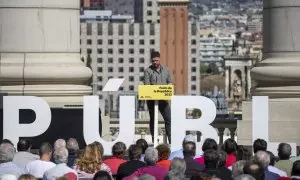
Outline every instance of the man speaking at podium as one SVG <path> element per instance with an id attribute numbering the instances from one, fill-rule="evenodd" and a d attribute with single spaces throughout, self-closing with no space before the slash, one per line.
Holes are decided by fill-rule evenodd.
<path id="1" fill-rule="evenodd" d="M 144 85 L 167 85 L 172 83 L 170 74 L 168 68 L 160 64 L 160 53 L 156 51 L 152 51 L 151 54 L 152 65 L 151 65 L 145 70 L 144 75 Z M 171 143 L 171 112 L 170 107 L 168 101 L 164 100 L 159 100 L 158 105 L 159 110 L 162 115 L 163 118 L 165 123 L 165 127 L 167 138 L 168 136 L 169 143 Z M 152 140 L 154 143 L 154 106 L 155 102 L 152 100 L 148 100 L 147 103 L 148 108 L 150 117 L 150 132 L 152 136 Z"/>

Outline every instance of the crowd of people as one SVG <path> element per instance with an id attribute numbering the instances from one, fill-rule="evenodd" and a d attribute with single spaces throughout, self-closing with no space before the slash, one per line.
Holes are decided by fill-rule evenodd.
<path id="1" fill-rule="evenodd" d="M 38 155 L 31 153 L 31 142 L 27 139 L 20 139 L 16 146 L 8 140 L 3 140 L 0 145 L 0 180 L 34 180 L 38 179 L 53 180 L 71 180 L 84 179 L 105 180 L 120 179 L 131 180 L 164 180 L 183 180 L 187 179 L 196 180 L 281 180 L 300 179 L 300 157 L 291 157 L 291 146 L 285 142 L 278 145 L 278 156 L 267 150 L 267 142 L 262 139 L 255 140 L 253 144 L 253 153 L 237 144 L 234 139 L 227 139 L 222 145 L 218 145 L 214 139 L 205 139 L 202 146 L 202 154 L 196 154 L 196 138 L 192 135 L 187 135 L 183 140 L 182 145 L 182 149 L 172 152 L 167 144 L 161 144 L 156 147 L 148 147 L 148 143 L 144 139 L 140 139 L 128 147 L 122 142 L 115 143 L 112 148 L 112 156 L 104 157 L 104 150 L 102 144 L 98 142 L 88 144 L 81 152 L 77 141 L 73 138 L 68 139 L 67 142 L 63 139 L 56 140 L 53 146 L 46 142 L 41 144 L 38 153 Z"/>

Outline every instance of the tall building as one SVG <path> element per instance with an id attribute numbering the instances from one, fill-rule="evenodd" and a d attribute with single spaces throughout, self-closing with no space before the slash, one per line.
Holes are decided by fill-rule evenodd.
<path id="1" fill-rule="evenodd" d="M 143 14 L 144 16 L 143 5 L 144 4 L 143 1 L 145 0 L 134 0 L 134 21 L 137 23 L 142 23 L 144 19 L 143 16 L 144 18 Z"/>
<path id="2" fill-rule="evenodd" d="M 135 0 L 134 3 L 134 8 L 135 22 L 140 23 L 144 22 L 145 23 L 159 23 L 160 21 L 160 10 L 158 6 L 158 0 Z"/>
<path id="3" fill-rule="evenodd" d="M 103 10 L 104 8 L 104 0 L 80 0 L 80 1 L 81 8 L 88 9 L 94 9 Z"/>

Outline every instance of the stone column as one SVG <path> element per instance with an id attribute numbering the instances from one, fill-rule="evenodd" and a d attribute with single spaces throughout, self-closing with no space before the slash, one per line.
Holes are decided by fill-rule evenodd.
<path id="1" fill-rule="evenodd" d="M 226 98 L 230 98 L 229 89 L 229 82 L 230 84 L 229 79 L 229 69 L 228 68 L 230 67 L 226 67 L 225 74 L 225 79 L 226 77 L 225 82 L 225 95 L 228 97 Z"/>
<path id="2" fill-rule="evenodd" d="M 263 27 L 264 41 L 263 47 L 264 53 L 264 60 L 251 70 L 252 79 L 256 80 L 257 86 L 252 93 L 252 95 L 266 95 L 272 98 L 291 98 L 300 97 L 300 39 L 299 27 L 300 7 L 300 0 L 264 0 L 264 23 Z"/>
<path id="3" fill-rule="evenodd" d="M 84 85 L 91 76 L 91 70 L 87 68 L 80 60 L 79 27 L 79 1 L 69 0 L 0 0 L 0 92 L 12 95 L 26 95 L 41 96 L 53 107 L 60 107 L 66 105 L 82 104 L 82 96 L 91 94 L 91 87 Z"/>

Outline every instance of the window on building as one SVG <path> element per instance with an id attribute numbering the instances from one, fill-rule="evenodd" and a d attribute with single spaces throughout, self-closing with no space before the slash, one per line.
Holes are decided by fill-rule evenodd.
<path id="1" fill-rule="evenodd" d="M 145 61 L 145 59 L 144 58 L 140 58 L 139 61 L 139 63 L 144 63 Z"/>
<path id="2" fill-rule="evenodd" d="M 118 70 L 118 72 L 123 72 L 124 71 L 123 67 L 119 67 Z"/>
<path id="3" fill-rule="evenodd" d="M 144 45 L 144 40 L 142 39 L 139 41 L 140 45 Z"/>
<path id="4" fill-rule="evenodd" d="M 145 52 L 144 49 L 139 49 L 139 53 L 142 54 L 146 53 Z"/>
<path id="5" fill-rule="evenodd" d="M 129 54 L 134 54 L 134 49 L 129 49 Z"/>
<path id="6" fill-rule="evenodd" d="M 113 25 L 114 24 L 110 23 L 108 25 L 108 35 L 111 35 L 109 36 L 113 35 Z"/>
<path id="7" fill-rule="evenodd" d="M 144 67 L 140 67 L 139 70 L 139 72 L 144 72 Z"/>
<path id="8" fill-rule="evenodd" d="M 152 2 L 150 1 L 148 1 L 147 4 L 148 7 L 152 7 Z"/>
<path id="9" fill-rule="evenodd" d="M 196 54 L 196 49 L 191 49 L 191 53 L 194 54 Z"/>
<path id="10" fill-rule="evenodd" d="M 130 85 L 129 88 L 130 91 L 134 91 L 134 86 Z"/>
<path id="11" fill-rule="evenodd" d="M 104 53 L 103 52 L 102 49 L 97 49 L 97 53 L 100 54 Z"/>
<path id="12" fill-rule="evenodd" d="M 122 91 L 124 90 L 124 87 L 120 87 L 119 90 Z"/>
<path id="13" fill-rule="evenodd" d="M 196 63 L 196 58 L 192 58 L 192 63 Z"/>
<path id="14" fill-rule="evenodd" d="M 124 50 L 123 49 L 119 49 L 119 54 L 123 54 L 124 52 Z"/>
<path id="15" fill-rule="evenodd" d="M 92 35 L 92 24 L 91 23 L 87 23 L 87 35 Z"/>
<path id="16" fill-rule="evenodd" d="M 112 45 L 113 44 L 113 40 L 111 39 L 109 39 L 108 42 L 109 45 Z"/>
<path id="17" fill-rule="evenodd" d="M 81 38 L 80 40 L 80 44 L 82 44 Z"/>
<path id="18" fill-rule="evenodd" d="M 98 39 L 97 42 L 98 45 L 102 45 L 103 44 L 102 39 Z"/>
<path id="19" fill-rule="evenodd" d="M 134 63 L 134 58 L 129 58 L 129 63 L 132 63 L 130 64 Z"/>
<path id="20" fill-rule="evenodd" d="M 134 24 L 130 24 L 129 27 L 129 35 L 133 36 L 134 34 Z"/>
<path id="21" fill-rule="evenodd" d="M 120 79 L 124 78 L 124 76 L 118 76 L 119 80 Z"/>
<path id="22" fill-rule="evenodd" d="M 123 58 L 119 58 L 118 61 L 118 63 L 124 63 L 124 59 Z"/>
<path id="23" fill-rule="evenodd" d="M 99 97 L 98 95 L 99 99 L 103 99 L 103 95 L 99 95 Z"/>
<path id="24" fill-rule="evenodd" d="M 88 48 L 87 50 L 87 54 L 91 54 L 92 53 L 92 49 Z"/>
<path id="25" fill-rule="evenodd" d="M 147 12 L 147 16 L 152 16 L 152 11 L 148 10 Z"/>
<path id="26" fill-rule="evenodd" d="M 98 67 L 97 70 L 98 72 L 102 73 L 103 72 L 103 68 L 102 67 Z"/>
<path id="27" fill-rule="evenodd" d="M 192 67 L 191 70 L 192 72 L 196 72 L 196 67 Z"/>
<path id="28" fill-rule="evenodd" d="M 155 44 L 155 40 L 153 39 L 150 40 L 150 45 L 154 45 Z"/>
<path id="29" fill-rule="evenodd" d="M 108 58 L 108 63 L 113 63 L 113 58 Z"/>
<path id="30" fill-rule="evenodd" d="M 160 20 L 158 18 L 157 23 L 160 23 Z"/>
<path id="31" fill-rule="evenodd" d="M 150 35 L 155 35 L 155 24 L 151 23 L 153 24 L 150 24 Z"/>
<path id="32" fill-rule="evenodd" d="M 191 26 L 191 32 L 194 37 L 197 33 L 197 27 L 195 23 L 194 22 Z"/>
<path id="33" fill-rule="evenodd" d="M 157 11 L 157 16 L 160 16 L 160 11 Z"/>
<path id="34" fill-rule="evenodd" d="M 147 23 L 151 24 L 152 22 L 152 20 L 147 20 Z"/>
<path id="35" fill-rule="evenodd" d="M 113 76 L 108 76 L 108 80 L 113 78 Z"/>
<path id="36" fill-rule="evenodd" d="M 104 62 L 103 61 L 103 59 L 101 58 L 97 58 L 97 62 L 100 63 Z"/>
<path id="37" fill-rule="evenodd" d="M 196 45 L 196 40 L 194 39 L 192 39 L 191 42 L 192 45 Z"/>
<path id="38" fill-rule="evenodd" d="M 109 48 L 108 50 L 108 54 L 113 54 L 113 49 Z"/>
<path id="39" fill-rule="evenodd" d="M 191 85 L 191 90 L 196 90 L 196 85 Z"/>
<path id="40" fill-rule="evenodd" d="M 123 36 L 124 35 L 123 24 L 118 24 L 118 32 L 119 36 Z"/>
<path id="41" fill-rule="evenodd" d="M 132 39 L 130 39 L 129 42 L 130 45 L 134 45 L 134 40 Z"/>
<path id="42" fill-rule="evenodd" d="M 140 35 L 144 35 L 144 25 L 145 24 L 141 23 L 138 25 L 140 26 L 139 33 Z"/>
<path id="43" fill-rule="evenodd" d="M 123 45 L 124 43 L 124 42 L 121 38 L 119 41 L 119 45 Z"/>
<path id="44" fill-rule="evenodd" d="M 129 81 L 132 82 L 134 81 L 134 76 L 129 76 Z"/>
<path id="45" fill-rule="evenodd" d="M 196 76 L 191 76 L 191 81 L 196 81 Z"/>
<path id="46" fill-rule="evenodd" d="M 144 80 L 144 76 L 140 76 L 139 78 L 140 82 L 143 82 Z"/>
<path id="47" fill-rule="evenodd" d="M 102 85 L 99 85 L 98 88 L 99 91 L 102 91 L 103 87 Z"/>
<path id="48" fill-rule="evenodd" d="M 98 79 L 98 81 L 102 82 L 103 80 L 102 76 L 99 76 Z"/>
<path id="49" fill-rule="evenodd" d="M 113 72 L 113 67 L 108 67 L 108 72 Z"/>
<path id="50" fill-rule="evenodd" d="M 97 33 L 98 35 L 102 35 L 103 33 L 102 27 L 102 23 L 98 23 L 97 26 Z"/>
<path id="51" fill-rule="evenodd" d="M 129 72 L 134 72 L 134 67 L 129 67 Z"/>
<path id="52" fill-rule="evenodd" d="M 92 44 L 92 40 L 91 39 L 87 39 L 87 44 L 90 45 Z"/>

